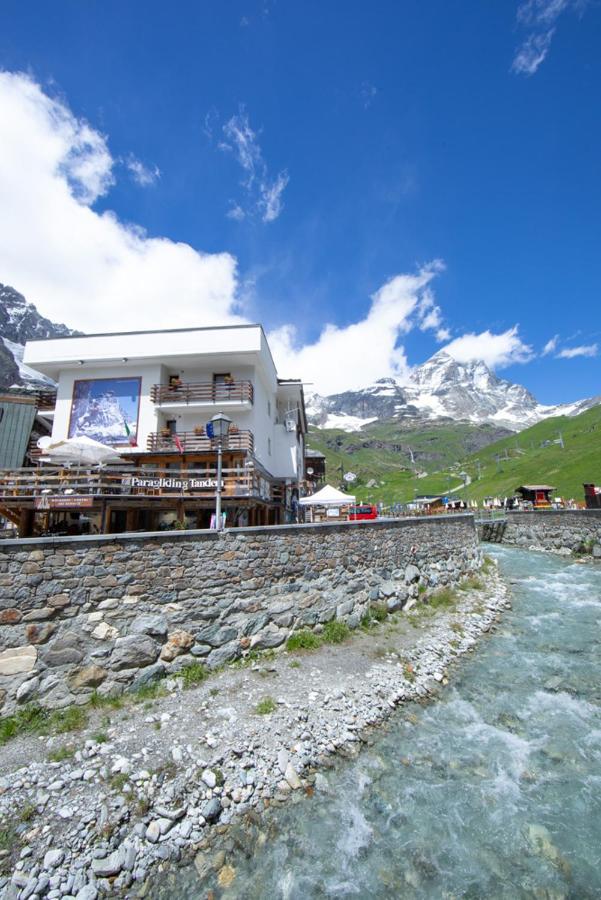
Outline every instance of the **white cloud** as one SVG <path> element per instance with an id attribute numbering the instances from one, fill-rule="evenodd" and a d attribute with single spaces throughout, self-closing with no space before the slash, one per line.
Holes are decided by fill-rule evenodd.
<path id="1" fill-rule="evenodd" d="M 451 333 L 449 329 L 443 325 L 443 316 L 441 308 L 435 302 L 432 291 L 427 287 L 423 292 L 423 294 L 417 309 L 417 323 L 420 330 L 424 332 L 429 331 L 433 331 L 437 341 L 441 343 L 450 339 Z"/>
<path id="2" fill-rule="evenodd" d="M 559 339 L 559 335 L 556 335 L 548 341 L 545 345 L 541 353 L 542 357 L 548 355 L 552 353 L 556 350 L 558 343 Z"/>
<path id="3" fill-rule="evenodd" d="M 129 155 L 125 161 L 125 165 L 132 175 L 135 182 L 142 187 L 150 186 L 156 182 L 160 176 L 160 169 L 156 166 L 148 167 L 132 155 Z"/>
<path id="4" fill-rule="evenodd" d="M 367 109 L 373 104 L 378 92 L 376 87 L 371 83 L 365 80 L 360 87 L 359 96 L 365 110 Z"/>
<path id="5" fill-rule="evenodd" d="M 0 120 L 3 124 L 0 146 L 0 194 L 2 201 L 0 220 L 0 277 L 25 294 L 45 315 L 83 330 L 137 329 L 237 322 L 237 284 L 236 259 L 227 253 L 206 254 L 166 238 L 148 236 L 141 227 L 122 223 L 113 212 L 98 213 L 91 207 L 96 199 L 106 194 L 114 181 L 114 164 L 105 137 L 72 113 L 65 102 L 49 97 L 34 80 L 25 75 L 0 71 Z"/>
<path id="6" fill-rule="evenodd" d="M 222 128 L 224 139 L 217 145 L 223 152 L 231 152 L 236 158 L 244 173 L 241 183 L 247 193 L 246 208 L 237 203 L 234 208 L 243 212 L 244 216 L 232 215 L 232 209 L 227 213 L 228 217 L 241 219 L 246 216 L 259 214 L 264 223 L 276 221 L 283 209 L 282 195 L 289 182 L 289 175 L 285 169 L 274 177 L 270 175 L 262 153 L 257 134 L 252 128 L 246 111 L 241 107 L 239 113 L 233 116 Z"/>
<path id="7" fill-rule="evenodd" d="M 448 353 L 459 362 L 467 362 L 475 360 L 482 360 L 491 368 L 502 368 L 515 363 L 525 363 L 531 360 L 534 354 L 532 348 L 523 342 L 518 333 L 518 326 L 516 325 L 504 332 L 495 334 L 488 330 L 479 334 L 469 333 L 456 338 L 443 348 Z"/>
<path id="8" fill-rule="evenodd" d="M 557 21 L 564 11 L 569 10 L 582 14 L 591 0 L 524 0 L 518 7 L 517 16 L 518 23 L 530 32 L 517 50 L 511 67 L 513 71 L 519 74 L 532 75 L 536 72 L 548 54 L 555 31 Z"/>
<path id="9" fill-rule="evenodd" d="M 443 267 L 441 261 L 434 261 L 413 275 L 395 275 L 371 296 L 371 305 L 365 319 L 342 328 L 332 324 L 325 325 L 315 343 L 298 346 L 294 327 L 287 325 L 271 333 L 269 339 L 278 369 L 283 376 L 298 373 L 312 384 L 311 390 L 326 394 L 364 387 L 379 377 L 393 376 L 402 381 L 407 379 L 410 370 L 403 347 L 397 341 L 415 326 L 415 313 L 429 284 Z"/>
<path id="10" fill-rule="evenodd" d="M 550 47 L 554 29 L 551 29 L 546 32 L 530 35 L 528 39 L 520 46 L 513 61 L 512 66 L 513 71 L 517 73 L 531 75 L 535 73 L 546 57 Z"/>
<path id="11" fill-rule="evenodd" d="M 563 359 L 571 359 L 577 357 L 588 357 L 590 358 L 598 356 L 598 345 L 595 343 L 588 345 L 583 345 L 570 348 L 565 348 L 556 354 L 556 358 Z"/>
<path id="12" fill-rule="evenodd" d="M 289 181 L 289 177 L 286 171 L 282 171 L 272 183 L 266 182 L 261 185 L 261 196 L 259 202 L 259 207 L 262 211 L 262 218 L 264 222 L 271 222 L 278 218 L 283 207 L 282 194 Z"/>

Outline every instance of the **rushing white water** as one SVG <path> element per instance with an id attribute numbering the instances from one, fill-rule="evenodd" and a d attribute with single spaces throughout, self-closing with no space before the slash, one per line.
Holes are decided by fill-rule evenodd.
<path id="1" fill-rule="evenodd" d="M 411 705 L 399 711 L 387 731 L 353 762 L 342 763 L 327 776 L 331 788 L 271 816 L 261 848 L 230 855 L 237 876 L 226 889 L 213 880 L 200 884 L 191 869 L 172 874 L 163 896 L 203 899 L 211 889 L 216 898 L 285 898 L 291 900 L 328 897 L 413 898 L 533 898 L 547 900 L 601 898 L 601 568 L 575 564 L 562 558 L 501 547 L 495 550 L 502 572 L 513 581 L 514 607 L 499 628 L 460 669 L 451 688 L 430 706 Z"/>

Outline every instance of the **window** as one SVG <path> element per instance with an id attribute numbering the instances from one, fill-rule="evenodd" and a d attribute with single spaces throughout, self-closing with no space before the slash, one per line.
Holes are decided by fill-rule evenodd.
<path id="1" fill-rule="evenodd" d="M 271 417 L 271 403 L 269 399 L 267 402 L 267 408 L 268 416 Z"/>
<path id="2" fill-rule="evenodd" d="M 271 455 L 271 440 L 268 436 L 267 442 L 268 446 L 268 455 Z"/>

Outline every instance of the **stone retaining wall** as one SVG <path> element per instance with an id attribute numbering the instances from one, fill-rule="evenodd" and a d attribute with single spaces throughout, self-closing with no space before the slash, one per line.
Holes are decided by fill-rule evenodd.
<path id="1" fill-rule="evenodd" d="M 319 629 L 335 617 L 356 628 L 371 602 L 385 602 L 391 611 L 416 601 L 420 583 L 430 587 L 454 583 L 481 563 L 473 517 L 462 515 L 393 521 L 240 529 L 222 534 L 204 531 L 135 535 L 5 541 L 0 546 L 0 705 L 3 715 L 30 700 L 52 709 L 86 701 L 94 690 L 106 695 L 137 687 L 197 659 L 212 667 L 237 659 L 247 651 L 281 646 L 294 630 L 305 627 Z"/>
<path id="2" fill-rule="evenodd" d="M 526 512 L 508 512 L 508 520 L 502 538 L 502 542 L 526 548 L 541 549 L 565 553 L 587 553 L 601 559 L 601 510 L 539 510 Z"/>

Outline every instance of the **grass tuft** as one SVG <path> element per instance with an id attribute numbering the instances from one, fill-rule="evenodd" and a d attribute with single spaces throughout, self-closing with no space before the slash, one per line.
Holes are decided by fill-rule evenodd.
<path id="1" fill-rule="evenodd" d="M 350 635 L 350 630 L 347 624 L 340 621 L 335 620 L 328 622 L 324 627 L 323 636 L 325 643 L 340 644 L 347 640 Z"/>
<path id="2" fill-rule="evenodd" d="M 176 675 L 182 679 L 184 689 L 189 689 L 203 682 L 208 677 L 208 671 L 205 665 L 199 662 L 195 662 L 184 665 Z"/>
<path id="3" fill-rule="evenodd" d="M 51 751 L 48 756 L 49 760 L 53 762 L 61 762 L 67 759 L 71 759 L 75 754 L 75 749 L 70 747 L 64 746 Z"/>
<path id="4" fill-rule="evenodd" d="M 12 715 L 0 719 L 0 745 L 4 744 L 13 738 L 23 734 L 61 734 L 81 729 L 87 724 L 87 713 L 82 707 L 72 706 L 61 710 L 49 711 L 35 704 L 29 704 Z"/>
<path id="5" fill-rule="evenodd" d="M 303 629 L 292 634 L 288 640 L 286 645 L 287 651 L 310 650 L 317 649 L 321 644 L 321 640 L 319 636 L 308 629 Z"/>
<path id="6" fill-rule="evenodd" d="M 277 707 L 277 703 L 273 698 L 268 696 L 262 699 L 255 707 L 254 711 L 256 715 L 266 715 L 270 714 L 275 711 Z"/>

